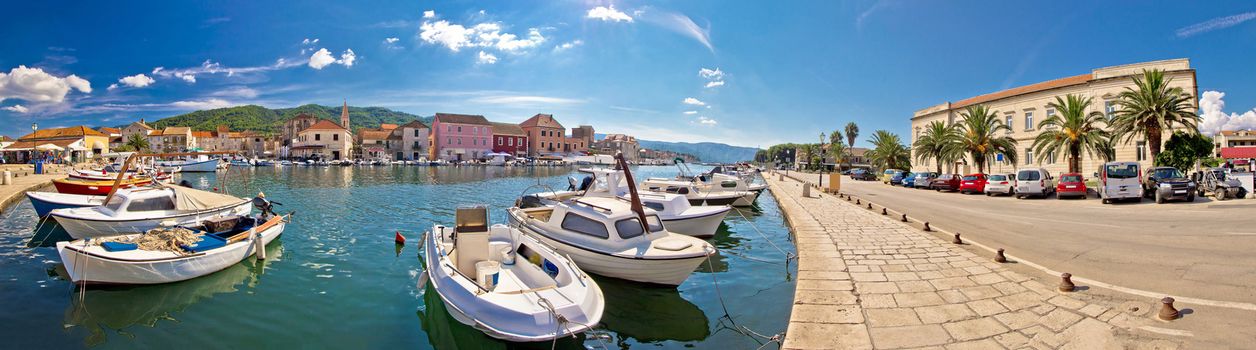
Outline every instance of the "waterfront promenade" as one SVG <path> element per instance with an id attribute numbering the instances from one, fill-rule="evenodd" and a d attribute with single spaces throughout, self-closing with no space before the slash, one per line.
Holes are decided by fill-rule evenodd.
<path id="1" fill-rule="evenodd" d="M 13 173 L 12 183 L 8 185 L 0 185 L 0 213 L 7 212 L 12 205 L 25 198 L 24 193 L 28 191 L 33 191 L 52 186 L 51 180 L 58 178 L 65 177 L 65 168 L 58 166 L 53 166 L 48 168 L 48 172 L 44 174 L 34 174 L 29 165 L 5 165 L 0 168 L 0 173 L 7 170 Z"/>
<path id="2" fill-rule="evenodd" d="M 992 261 L 992 256 L 980 256 L 902 221 L 896 216 L 882 215 L 879 207 L 873 211 L 812 189 L 811 196 L 803 199 L 801 182 L 788 178 L 781 181 L 775 173 L 764 174 L 794 232 L 799 253 L 799 278 L 784 349 L 809 349 L 980 348 L 984 349 L 1057 348 L 1090 349 L 1121 348 L 1180 348 L 1180 340 L 1160 334 L 1166 332 L 1155 318 L 1154 302 L 1144 302 L 1133 308 L 1119 300 L 1080 293 L 1062 293 L 1053 286 Z"/>

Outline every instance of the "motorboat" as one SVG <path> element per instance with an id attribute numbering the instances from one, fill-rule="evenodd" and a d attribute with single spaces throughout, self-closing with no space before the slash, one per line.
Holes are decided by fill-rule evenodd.
<path id="1" fill-rule="evenodd" d="M 713 171 L 696 176 L 693 180 L 699 183 L 709 191 L 721 190 L 742 191 L 750 191 L 760 193 L 767 188 L 766 184 L 754 182 L 738 175 L 732 175 L 725 173 L 719 172 Z"/>
<path id="2" fill-rule="evenodd" d="M 179 244 L 177 249 L 169 250 L 146 247 L 135 243 L 148 233 L 134 234 L 103 239 L 83 239 L 59 242 L 55 245 L 72 283 L 80 284 L 157 284 L 181 281 L 203 276 L 228 268 L 255 254 L 282 234 L 290 217 L 274 215 L 268 218 L 237 216 L 224 217 L 209 223 L 186 226 L 159 228 L 153 230 L 185 230 L 196 242 L 188 244 Z"/>
<path id="3" fill-rule="evenodd" d="M 536 238 L 509 226 L 499 224 L 489 227 L 486 207 L 457 208 L 454 227 L 435 225 L 424 239 L 425 278 L 430 282 L 452 317 L 459 322 L 472 326 L 491 337 L 512 342 L 537 342 L 575 335 L 590 329 L 600 323 L 606 301 L 598 284 L 567 257 Z"/>
<path id="4" fill-rule="evenodd" d="M 693 181 L 685 181 L 657 178 L 651 178 L 644 181 L 642 185 L 646 191 L 653 192 L 678 194 L 686 197 L 691 205 L 699 206 L 724 205 L 729 205 L 737 207 L 751 206 L 757 198 L 758 194 L 751 191 L 736 191 L 728 190 L 718 191 L 705 189 Z"/>
<path id="5" fill-rule="evenodd" d="M 59 209 L 89 207 L 102 205 L 106 196 L 100 195 L 86 195 L 70 194 L 51 192 L 36 192 L 33 191 L 25 193 L 37 214 L 41 218 L 49 215 L 52 210 Z"/>
<path id="6" fill-rule="evenodd" d="M 116 184 L 119 189 L 134 188 L 148 185 L 152 183 L 152 179 L 148 178 L 138 178 L 122 179 L 121 181 L 113 180 L 86 180 L 69 178 L 63 179 L 52 179 L 53 184 L 59 193 L 69 194 L 90 195 L 107 195 Z"/>
<path id="7" fill-rule="evenodd" d="M 250 211 L 249 200 L 237 197 L 179 186 L 147 187 L 121 189 L 105 200 L 105 204 L 101 206 L 50 210 L 50 215 L 75 239 L 93 238 L 146 232 L 163 224 L 170 223 L 177 225 L 195 224 L 211 218 L 232 215 L 247 215 Z"/>
<path id="8" fill-rule="evenodd" d="M 66 174 L 72 179 L 96 181 L 115 181 L 118 176 L 116 172 L 111 173 L 107 170 L 95 170 L 85 169 L 81 170 L 75 169 L 69 169 Z M 159 182 L 169 182 L 171 179 L 171 174 L 158 172 L 155 176 L 145 173 L 138 173 L 131 171 L 125 175 L 124 179 L 134 179 L 151 178 Z"/>
<path id="9" fill-rule="evenodd" d="M 210 158 L 205 155 L 200 155 L 186 160 L 172 161 L 161 161 L 157 162 L 157 166 L 170 168 L 177 167 L 182 172 L 214 172 L 218 170 L 220 166 L 220 160 L 216 158 Z"/>
<path id="10" fill-rule="evenodd" d="M 701 238 L 713 237 L 726 216 L 733 208 L 727 205 L 693 206 L 684 195 L 661 192 L 646 192 L 639 193 L 641 204 L 655 211 L 668 231 Z M 537 198 L 557 201 L 569 200 L 584 197 L 593 197 L 616 198 L 626 202 L 630 201 L 628 188 L 622 171 L 605 168 L 579 169 L 579 171 L 591 175 L 577 184 L 575 178 L 568 178 L 571 185 L 568 190 L 537 194 Z"/>

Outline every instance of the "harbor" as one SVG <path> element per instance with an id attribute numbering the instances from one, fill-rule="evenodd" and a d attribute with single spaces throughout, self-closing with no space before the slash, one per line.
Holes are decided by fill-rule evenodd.
<path id="1" fill-rule="evenodd" d="M 280 214 L 293 213 L 283 235 L 267 245 L 264 261 L 251 257 L 212 274 L 175 283 L 139 286 L 79 286 L 67 280 L 54 243 L 72 239 L 51 220 L 40 220 L 29 203 L 22 201 L 5 210 L 0 240 L 7 252 L 1 262 L 9 288 L 0 291 L 23 324 L 4 330 L 19 346 L 122 348 L 157 346 L 182 341 L 218 341 L 276 347 L 294 343 L 321 344 L 331 347 L 505 348 L 521 345 L 493 338 L 452 318 L 430 283 L 423 283 L 422 236 L 436 224 L 452 224 L 457 207 L 484 204 L 491 224 L 507 224 L 506 212 L 524 192 L 568 188 L 569 179 L 585 176 L 575 167 L 512 167 L 490 166 L 436 167 L 399 166 L 291 167 L 233 167 L 213 173 L 180 173 L 177 179 L 209 191 L 226 179 L 226 194 L 248 198 L 264 191 Z M 606 300 L 600 323 L 577 336 L 530 344 L 540 347 L 618 348 L 645 345 L 677 348 L 694 346 L 740 348 L 776 347 L 786 328 L 797 272 L 792 240 L 773 196 L 764 194 L 751 206 L 734 208 L 708 241 L 718 252 L 703 261 L 679 286 L 667 287 L 593 275 Z M 639 179 L 676 176 L 677 167 L 639 166 L 630 168 Z M 403 246 L 395 243 L 397 233 L 408 240 Z M 693 167 L 694 172 L 708 171 L 708 167 Z"/>

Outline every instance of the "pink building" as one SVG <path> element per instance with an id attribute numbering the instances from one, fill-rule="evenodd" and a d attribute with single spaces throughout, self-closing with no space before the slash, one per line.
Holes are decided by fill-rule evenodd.
<path id="1" fill-rule="evenodd" d="M 485 154 L 491 152 L 493 135 L 491 125 L 486 118 L 480 115 L 469 115 L 437 113 L 432 123 L 431 132 L 432 143 L 430 159 L 443 159 L 453 161 L 460 161 L 480 159 Z"/>

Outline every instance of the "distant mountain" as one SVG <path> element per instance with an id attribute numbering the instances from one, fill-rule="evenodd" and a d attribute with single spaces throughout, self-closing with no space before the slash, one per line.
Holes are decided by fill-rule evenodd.
<path id="1" fill-rule="evenodd" d="M 284 122 L 297 114 L 306 113 L 321 119 L 339 121 L 342 106 L 324 106 L 313 104 L 308 104 L 296 107 L 273 109 L 255 105 L 249 105 L 197 111 L 158 120 L 149 124 L 155 128 L 162 128 L 170 126 L 187 126 L 200 131 L 214 131 L 218 125 L 226 125 L 234 131 L 249 130 L 264 134 L 277 132 Z M 418 119 L 430 125 L 431 117 L 424 117 L 380 107 L 358 107 L 350 106 L 349 111 L 351 128 L 355 130 L 362 128 L 377 128 L 381 123 L 402 124 Z"/>
<path id="2" fill-rule="evenodd" d="M 708 142 L 691 143 L 687 142 L 668 142 L 637 139 L 642 148 L 648 149 L 669 151 L 694 155 L 704 162 L 709 162 L 730 163 L 742 161 L 752 161 L 758 149 L 749 147 L 734 146 L 720 143 Z M 595 134 L 595 138 L 600 140 L 605 137 L 605 134 Z"/>

